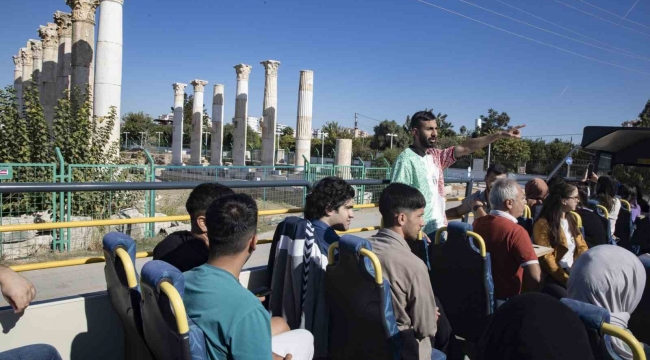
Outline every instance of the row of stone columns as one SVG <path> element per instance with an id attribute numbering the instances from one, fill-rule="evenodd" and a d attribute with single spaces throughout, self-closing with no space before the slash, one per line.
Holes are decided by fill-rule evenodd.
<path id="1" fill-rule="evenodd" d="M 123 0 L 66 0 L 66 4 L 72 9 L 71 14 L 59 11 L 54 13 L 54 22 L 39 27 L 38 33 L 41 40 L 29 40 L 26 47 L 19 50 L 19 54 L 13 57 L 15 66 L 14 75 L 14 85 L 17 95 L 17 107 L 22 114 L 24 89 L 29 83 L 34 82 L 39 88 L 45 118 L 51 126 L 54 116 L 54 110 L 58 100 L 62 98 L 65 92 L 77 87 L 84 94 L 89 87 L 88 95 L 93 102 L 93 114 L 101 118 L 109 115 L 111 107 L 116 107 L 118 117 L 112 130 L 109 145 L 114 141 L 119 141 L 120 127 L 121 84 L 122 74 Z M 95 34 L 96 10 L 100 6 L 100 24 L 98 30 L 97 51 L 95 54 Z"/>
<path id="2" fill-rule="evenodd" d="M 276 159 L 275 139 L 277 124 L 277 80 L 280 61 L 267 60 L 260 63 L 265 67 L 265 83 L 263 109 L 263 117 L 261 122 L 262 136 L 262 166 L 274 166 Z M 247 133 L 249 79 L 252 67 L 246 64 L 239 64 L 234 66 L 237 77 L 234 123 L 233 146 L 233 166 L 245 166 L 246 143 Z M 313 71 L 303 69 L 300 73 L 296 142 L 296 166 L 304 166 L 303 154 L 307 158 L 310 154 L 312 130 L 313 84 Z M 223 142 L 223 129 L 225 94 L 224 84 L 215 84 L 213 90 L 211 136 L 211 166 L 222 166 Z M 191 152 L 189 164 L 196 166 L 201 165 L 202 144 L 204 91 L 207 81 L 196 79 L 191 82 L 194 88 L 194 97 L 192 121 Z M 174 83 L 174 107 L 172 157 L 172 165 L 182 165 L 183 111 L 184 92 L 187 85 L 182 83 Z"/>

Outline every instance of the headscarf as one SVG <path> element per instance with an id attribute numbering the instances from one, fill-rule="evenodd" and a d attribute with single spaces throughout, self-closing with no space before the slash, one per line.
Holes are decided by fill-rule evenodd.
<path id="1" fill-rule="evenodd" d="M 545 181 L 541 179 L 537 178 L 530 181 L 526 183 L 525 188 L 525 192 L 528 206 L 532 208 L 535 204 L 542 204 L 542 201 L 548 194 L 549 189 Z"/>
<path id="2" fill-rule="evenodd" d="M 567 286 L 568 294 L 570 298 L 599 306 L 606 309 L 610 312 L 610 323 L 626 329 L 631 313 L 635 310 L 642 298 L 646 282 L 646 271 L 640 260 L 628 250 L 617 246 L 607 245 L 601 245 L 593 248 L 581 255 L 572 267 Z M 612 338 L 613 347 L 616 353 L 624 359 L 633 359 L 632 352 L 622 340 Z"/>
<path id="3" fill-rule="evenodd" d="M 556 299 L 548 295 L 539 293 L 527 293 L 513 298 L 497 309 L 493 318 L 482 335 L 478 345 L 478 360 L 567 360 L 571 359 L 594 360 L 593 354 L 585 326 L 576 313 Z"/>

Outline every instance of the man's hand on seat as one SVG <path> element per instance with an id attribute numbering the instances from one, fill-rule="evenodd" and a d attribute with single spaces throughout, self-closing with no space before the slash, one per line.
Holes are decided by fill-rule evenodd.
<path id="1" fill-rule="evenodd" d="M 291 354 L 287 354 L 286 357 L 283 357 L 274 353 L 272 353 L 273 357 L 273 360 L 290 360 L 292 359 L 292 355 Z"/>
<path id="2" fill-rule="evenodd" d="M 36 293 L 36 290 L 31 282 L 19 275 L 9 268 L 4 266 L 0 266 L 0 285 L 2 294 L 7 301 L 13 308 L 15 313 L 18 313 L 23 311 L 35 297 Z"/>

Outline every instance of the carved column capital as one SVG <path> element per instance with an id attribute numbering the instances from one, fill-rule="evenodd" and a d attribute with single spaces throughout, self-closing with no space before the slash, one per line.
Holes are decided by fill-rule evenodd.
<path id="1" fill-rule="evenodd" d="M 31 49 L 27 48 L 21 48 L 20 51 L 20 56 L 22 61 L 24 65 L 28 66 L 32 66 L 33 64 L 33 59 Z"/>
<path id="2" fill-rule="evenodd" d="M 72 37 L 72 16 L 70 13 L 66 13 L 61 11 L 54 12 L 53 19 L 57 26 L 57 30 L 59 37 Z"/>
<path id="3" fill-rule="evenodd" d="M 22 61 L 20 50 L 18 54 L 19 55 L 16 55 L 12 56 L 14 63 L 16 67 L 16 69 L 22 69 L 23 63 L 23 59 Z"/>
<path id="4" fill-rule="evenodd" d="M 260 62 L 265 68 L 267 75 L 272 76 L 277 76 L 278 69 L 281 63 L 279 61 L 271 60 L 268 60 Z"/>
<path id="5" fill-rule="evenodd" d="M 239 64 L 234 66 L 235 69 L 237 74 L 237 80 L 243 80 L 247 81 L 249 80 L 249 76 L 252 69 L 253 68 L 249 65 L 245 64 Z"/>
<path id="6" fill-rule="evenodd" d="M 204 88 L 208 83 L 208 81 L 196 79 L 191 82 L 191 83 L 194 87 L 194 92 L 204 92 Z"/>
<path id="7" fill-rule="evenodd" d="M 177 95 L 183 95 L 185 91 L 187 84 L 181 83 L 174 83 L 172 85 L 176 96 Z"/>
<path id="8" fill-rule="evenodd" d="M 28 46 L 30 49 L 32 53 L 32 57 L 36 59 L 42 58 L 42 42 L 39 40 L 30 39 L 28 42 Z"/>
<path id="9" fill-rule="evenodd" d="M 39 36 L 41 39 L 43 48 L 55 48 L 58 44 L 58 38 L 57 25 L 53 23 L 47 23 L 47 26 L 40 26 L 38 32 Z"/>
<path id="10" fill-rule="evenodd" d="M 99 0 L 66 0 L 66 4 L 72 9 L 72 22 L 80 21 L 87 22 L 95 24 L 96 9 L 100 2 Z"/>

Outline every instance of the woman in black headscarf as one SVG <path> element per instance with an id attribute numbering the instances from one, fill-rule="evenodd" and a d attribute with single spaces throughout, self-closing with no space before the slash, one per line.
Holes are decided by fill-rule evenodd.
<path id="1" fill-rule="evenodd" d="M 594 358 L 585 325 L 573 311 L 559 301 L 548 295 L 537 293 L 529 293 L 514 297 L 498 308 L 493 318 L 483 334 L 478 345 L 477 360 L 593 360 Z"/>

